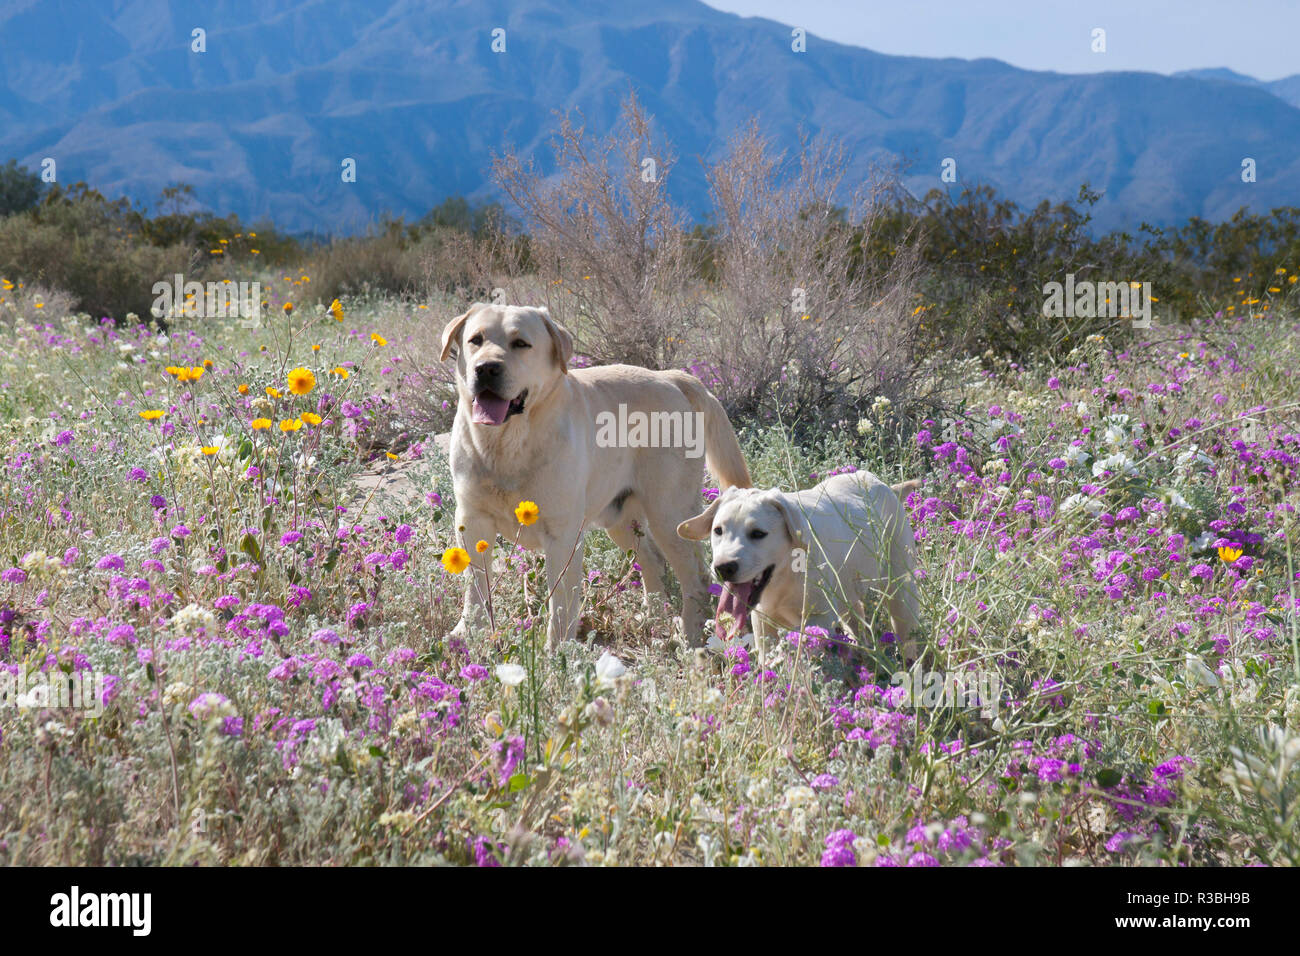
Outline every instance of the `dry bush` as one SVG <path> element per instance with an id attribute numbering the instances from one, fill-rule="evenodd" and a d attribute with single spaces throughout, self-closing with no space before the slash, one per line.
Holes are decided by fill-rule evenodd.
<path id="1" fill-rule="evenodd" d="M 551 178 L 544 177 L 512 151 L 494 162 L 494 179 L 523 214 L 530 239 L 532 263 L 543 284 L 545 302 L 552 314 L 575 333 L 579 350 L 601 362 L 625 362 L 660 368 L 675 365 L 694 315 L 692 270 L 686 250 L 683 215 L 672 207 L 665 186 L 676 159 L 667 143 L 656 143 L 649 118 L 642 111 L 634 95 L 627 97 L 617 127 L 603 140 L 592 142 L 581 125 L 563 117 L 554 144 L 558 172 Z"/>
<path id="2" fill-rule="evenodd" d="M 40 219 L 35 212 L 0 219 L 0 274 L 16 283 L 63 290 L 72 298 L 74 308 L 98 319 L 107 315 L 122 321 L 128 313 L 148 317 L 154 299 L 153 284 L 179 272 L 190 272 L 196 261 L 191 249 L 179 243 L 164 247 L 138 242 L 127 231 L 131 219 L 120 204 L 109 204 L 94 192 L 65 201 L 53 202 L 38 208 Z"/>
<path id="3" fill-rule="evenodd" d="M 505 220 L 495 220 L 476 234 L 461 230 L 440 230 L 429 244 L 424 263 L 427 287 L 445 294 L 466 307 L 476 301 L 499 301 L 510 304 L 535 303 L 539 282 L 528 274 L 531 267 L 529 237 L 516 234 Z"/>
<path id="4" fill-rule="evenodd" d="M 387 223 L 382 230 L 369 236 L 338 239 L 313 251 L 303 262 L 301 269 L 312 277 L 310 293 L 325 304 L 342 295 L 365 296 L 375 292 L 401 296 L 423 296 L 428 292 L 426 262 L 430 253 L 426 241 L 412 239 L 401 221 Z"/>
<path id="5" fill-rule="evenodd" d="M 44 324 L 55 321 L 75 311 L 75 297 L 62 291 L 24 284 L 10 289 L 0 286 L 0 323 L 9 324 L 20 320 L 32 325 Z"/>
<path id="6" fill-rule="evenodd" d="M 594 144 L 568 117 L 562 120 L 556 140 L 557 172 L 548 178 L 512 152 L 495 162 L 494 175 L 501 188 L 522 212 L 528 232 L 528 262 L 540 285 L 540 298 L 524 296 L 523 267 L 505 279 L 504 302 L 542 302 L 575 333 L 579 349 L 600 362 L 627 362 L 659 368 L 687 365 L 710 386 L 733 414 L 767 420 L 822 422 L 853 416 L 879 394 L 896 400 L 912 396 L 919 380 L 917 276 L 920 262 L 914 237 L 904 233 L 884 262 L 864 254 L 885 187 L 857 189 L 846 207 L 837 206 L 847 166 L 842 152 L 821 141 L 803 140 L 795 162 L 788 167 L 751 122 L 732 142 L 726 158 L 706 170 L 714 207 L 712 226 L 686 233 L 685 215 L 672 207 L 665 187 L 674 162 L 669 146 L 657 144 L 649 119 L 630 95 L 612 135 Z M 654 176 L 642 175 L 646 158 L 655 159 Z M 487 269 L 479 262 L 474 273 L 486 281 Z"/>
<path id="7" fill-rule="evenodd" d="M 701 331 L 705 344 L 704 360 L 694 369 L 734 413 L 768 419 L 827 421 L 853 415 L 879 394 L 894 400 L 907 397 L 920 376 L 921 358 L 917 347 L 919 316 L 915 294 L 919 257 L 910 236 L 896 245 L 888 267 L 873 272 L 861 254 L 872 228 L 883 187 L 865 187 L 854 192 L 847 207 L 837 207 L 845 170 L 844 155 L 835 145 L 804 139 L 794 167 L 788 171 L 752 121 L 732 142 L 725 158 L 707 170 L 717 220 L 709 240 L 714 287 L 704 299 Z"/>

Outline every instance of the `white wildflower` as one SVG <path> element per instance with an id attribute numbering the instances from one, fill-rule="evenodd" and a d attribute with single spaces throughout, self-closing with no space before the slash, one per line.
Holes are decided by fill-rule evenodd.
<path id="1" fill-rule="evenodd" d="M 618 658 L 606 651 L 601 656 L 596 663 L 595 670 L 597 681 L 600 685 L 608 686 L 613 685 L 618 679 L 626 674 L 627 668 Z"/>
<path id="2" fill-rule="evenodd" d="M 522 683 L 527 678 L 527 672 L 522 666 L 512 663 L 502 663 L 495 668 L 496 675 L 503 685 L 514 687 Z"/>
<path id="3" fill-rule="evenodd" d="M 216 629 L 216 617 L 211 611 L 196 604 L 191 603 L 176 613 L 171 620 L 171 624 L 180 635 L 187 636 L 195 636 L 201 633 L 206 634 Z"/>

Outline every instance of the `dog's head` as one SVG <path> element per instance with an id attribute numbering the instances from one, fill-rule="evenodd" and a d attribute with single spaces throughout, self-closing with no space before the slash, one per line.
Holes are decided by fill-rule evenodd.
<path id="1" fill-rule="evenodd" d="M 441 359 L 456 358 L 457 383 L 474 423 L 492 426 L 502 425 L 511 417 L 524 412 L 530 399 L 537 400 L 559 377 L 568 373 L 568 363 L 573 353 L 573 340 L 568 331 L 553 321 L 545 307 L 506 306 L 476 302 L 467 312 L 450 320 L 443 330 Z"/>
<path id="2" fill-rule="evenodd" d="M 724 640 L 739 636 L 749 630 L 749 612 L 760 604 L 764 591 L 775 577 L 793 573 L 793 556 L 796 549 L 805 549 L 809 532 L 807 522 L 794 503 L 781 491 L 730 487 L 701 514 L 681 523 L 677 530 L 679 536 L 692 540 L 710 540 L 713 571 L 724 586 L 716 617 L 716 634 Z M 723 615 L 729 615 L 732 623 L 730 633 L 724 624 Z"/>

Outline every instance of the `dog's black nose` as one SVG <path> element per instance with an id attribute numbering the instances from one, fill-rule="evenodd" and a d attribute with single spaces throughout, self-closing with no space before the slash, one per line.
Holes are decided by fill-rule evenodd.
<path id="1" fill-rule="evenodd" d="M 491 382 L 499 380 L 504 370 L 504 362 L 498 361 L 487 361 L 475 365 L 475 373 L 477 378 L 482 381 Z"/>
<path id="2" fill-rule="evenodd" d="M 739 566 L 737 561 L 730 561 L 714 565 L 714 571 L 718 578 L 724 582 L 732 580 L 736 574 Z"/>

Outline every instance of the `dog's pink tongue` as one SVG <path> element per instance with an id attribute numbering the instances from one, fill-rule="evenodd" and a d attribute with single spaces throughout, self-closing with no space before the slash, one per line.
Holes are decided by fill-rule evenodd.
<path id="1" fill-rule="evenodd" d="M 472 409 L 472 421 L 479 424 L 500 425 L 504 423 L 509 410 L 510 401 L 489 392 L 482 392 L 474 398 Z"/>
<path id="2" fill-rule="evenodd" d="M 739 637 L 748 630 L 749 616 L 749 600 L 753 587 L 753 581 L 742 583 L 724 583 L 723 592 L 719 599 L 715 621 L 715 634 L 721 640 L 726 641 Z M 732 628 L 729 634 L 723 620 L 724 613 L 731 616 Z"/>

